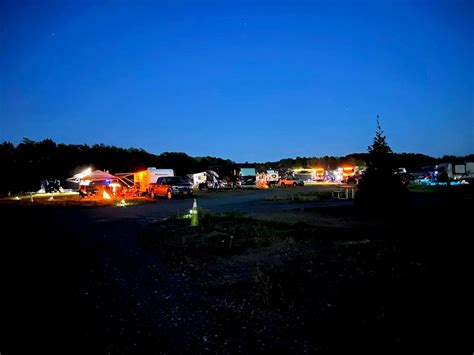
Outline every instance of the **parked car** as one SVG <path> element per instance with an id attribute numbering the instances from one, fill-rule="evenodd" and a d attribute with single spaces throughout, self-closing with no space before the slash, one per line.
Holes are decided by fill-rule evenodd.
<path id="1" fill-rule="evenodd" d="M 188 196 L 193 194 L 192 184 L 177 176 L 170 176 L 166 177 L 159 177 L 156 183 L 149 185 L 148 191 L 148 195 L 153 198 L 156 196 L 163 196 L 169 199 L 171 199 L 176 196 Z"/>
<path id="2" fill-rule="evenodd" d="M 280 178 L 279 185 L 283 187 L 288 186 L 304 186 L 304 181 L 300 179 L 297 179 L 293 177 L 289 176 L 289 177 Z"/>

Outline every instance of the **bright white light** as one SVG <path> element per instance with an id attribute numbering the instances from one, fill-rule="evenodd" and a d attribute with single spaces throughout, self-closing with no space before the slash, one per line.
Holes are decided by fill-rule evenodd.
<path id="1" fill-rule="evenodd" d="M 82 172 L 75 175 L 75 176 L 77 179 L 81 179 L 88 175 L 92 172 L 92 170 L 90 167 L 86 169 Z"/>

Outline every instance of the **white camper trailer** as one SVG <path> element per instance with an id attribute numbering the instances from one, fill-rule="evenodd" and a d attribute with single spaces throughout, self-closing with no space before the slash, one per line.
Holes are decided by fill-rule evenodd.
<path id="1" fill-rule="evenodd" d="M 174 173 L 173 169 L 158 169 L 154 167 L 150 167 L 143 171 L 133 173 L 134 178 L 134 182 L 138 187 L 142 193 L 147 191 L 150 184 L 156 183 L 159 177 L 163 177 L 174 176 Z"/>
<path id="2" fill-rule="evenodd" d="M 219 180 L 219 175 L 215 172 L 211 170 L 206 171 L 190 175 L 190 177 L 192 177 L 193 188 L 197 189 L 201 189 L 205 188 L 210 189 L 216 189 L 220 187 Z"/>
<path id="3" fill-rule="evenodd" d="M 201 173 L 196 173 L 191 175 L 192 179 L 193 187 L 195 189 L 199 188 L 201 186 L 206 183 L 206 172 L 199 172 Z"/>
<path id="4" fill-rule="evenodd" d="M 443 180 L 452 181 L 465 181 L 470 183 L 470 184 L 474 183 L 474 162 L 462 162 L 458 163 L 442 163 L 437 166 L 437 176 L 439 181 Z"/>
<path id="5" fill-rule="evenodd" d="M 157 179 L 160 177 L 165 177 L 174 176 L 174 172 L 173 169 L 158 169 L 154 167 L 149 167 L 147 170 L 148 174 L 149 172 L 150 179 L 150 183 L 156 183 Z"/>
<path id="6" fill-rule="evenodd" d="M 267 170 L 266 175 L 266 181 L 268 185 L 276 185 L 280 179 L 278 171 L 274 170 Z"/>

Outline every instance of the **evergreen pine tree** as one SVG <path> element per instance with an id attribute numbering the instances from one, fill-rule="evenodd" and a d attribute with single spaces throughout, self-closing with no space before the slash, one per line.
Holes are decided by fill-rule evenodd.
<path id="1" fill-rule="evenodd" d="M 374 143 L 368 147 L 368 150 L 369 154 L 386 154 L 393 153 L 391 149 L 388 145 L 386 141 L 386 136 L 384 135 L 379 122 L 379 115 L 377 115 L 377 128 L 376 135 L 374 138 Z"/>
<path id="2" fill-rule="evenodd" d="M 396 169 L 393 152 L 387 142 L 386 137 L 380 125 L 379 118 L 377 114 L 377 130 L 372 145 L 368 146 L 368 159 L 367 163 L 368 167 L 363 178 L 359 183 L 356 201 L 362 204 L 376 206 L 383 204 L 389 205 L 395 202 L 403 201 L 406 196 L 406 188 L 402 183 L 398 175 L 396 175 Z"/>
<path id="3" fill-rule="evenodd" d="M 393 157 L 392 150 L 388 144 L 385 136 L 380 125 L 379 119 L 379 115 L 377 115 L 377 130 L 372 145 L 368 146 L 368 173 L 377 174 L 377 175 L 384 174 L 392 174 L 394 171 Z"/>

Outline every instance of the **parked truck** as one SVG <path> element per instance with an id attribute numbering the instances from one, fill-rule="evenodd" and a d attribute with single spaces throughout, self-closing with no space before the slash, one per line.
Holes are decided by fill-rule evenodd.
<path id="1" fill-rule="evenodd" d="M 186 181 L 178 176 L 162 176 L 157 179 L 156 183 L 150 183 L 148 190 L 148 195 L 152 198 L 159 196 L 166 197 L 167 199 L 171 199 L 177 196 L 190 196 L 193 194 L 192 183 Z"/>

